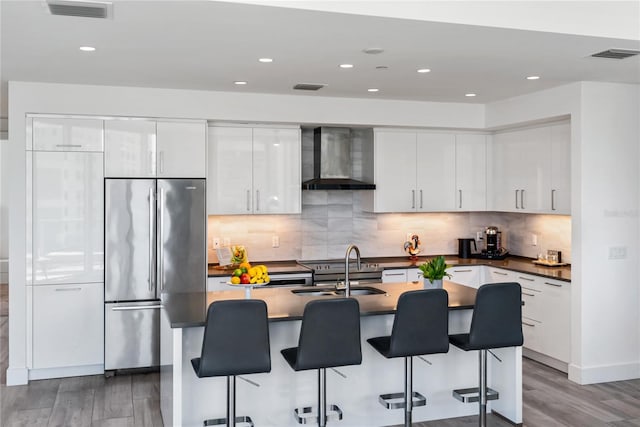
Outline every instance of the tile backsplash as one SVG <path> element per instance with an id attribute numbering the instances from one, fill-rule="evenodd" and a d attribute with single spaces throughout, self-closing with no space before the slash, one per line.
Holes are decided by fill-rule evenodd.
<path id="1" fill-rule="evenodd" d="M 222 242 L 229 237 L 231 244 L 243 244 L 247 248 L 250 259 L 263 261 L 284 260 L 343 258 L 348 243 L 356 243 L 359 247 L 363 257 L 384 256 L 406 256 L 403 246 L 407 233 L 419 234 L 423 255 L 457 254 L 457 237 L 475 237 L 476 232 L 490 225 L 498 226 L 502 233 L 503 246 L 513 254 L 533 258 L 549 249 L 562 250 L 563 261 L 571 263 L 571 216 L 489 212 L 379 214 L 364 212 L 361 208 L 360 191 L 302 191 L 302 213 L 298 215 L 258 215 L 212 216 L 208 217 L 208 234 L 209 262 L 217 262 L 213 242 L 214 237 Z M 274 235 L 278 237 L 280 247 L 272 248 Z M 538 245 L 531 245 L 535 233 Z M 479 242 L 479 250 L 484 242 Z"/>

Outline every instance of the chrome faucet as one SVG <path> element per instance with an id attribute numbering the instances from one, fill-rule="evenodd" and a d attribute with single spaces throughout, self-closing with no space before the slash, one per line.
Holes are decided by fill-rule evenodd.
<path id="1" fill-rule="evenodd" d="M 347 248 L 345 258 L 345 296 L 350 298 L 350 292 L 349 269 L 349 264 L 350 254 L 352 250 L 355 250 L 356 255 L 357 269 L 360 270 L 361 266 L 360 252 L 358 247 L 354 244 L 350 244 Z"/>

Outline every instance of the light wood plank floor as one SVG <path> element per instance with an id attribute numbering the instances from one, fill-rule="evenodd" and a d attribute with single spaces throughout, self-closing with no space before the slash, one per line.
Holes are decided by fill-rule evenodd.
<path id="1" fill-rule="evenodd" d="M 7 366 L 7 316 L 0 316 L 0 427 L 25 426 L 162 426 L 159 404 L 159 377 L 157 373 L 118 376 L 106 379 L 102 376 L 93 376 L 33 381 L 27 386 L 6 387 L 5 374 Z M 585 386 L 580 386 L 569 381 L 566 375 L 525 358 L 523 365 L 523 411 L 524 425 L 532 427 L 640 427 L 640 379 Z M 471 427 L 477 425 L 477 416 L 454 419 L 415 423 L 415 427 Z M 489 426 L 505 427 L 511 424 L 489 414 L 488 421 Z M 6 290 L 0 289 L 0 306 L 6 303 Z M 340 423 L 333 423 L 337 427 L 353 427 Z"/>

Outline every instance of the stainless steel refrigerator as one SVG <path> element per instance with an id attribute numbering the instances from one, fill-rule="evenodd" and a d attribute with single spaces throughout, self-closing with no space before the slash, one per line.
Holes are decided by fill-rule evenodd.
<path id="1" fill-rule="evenodd" d="M 159 366 L 160 298 L 162 293 L 201 292 L 206 291 L 206 208 L 204 179 L 105 179 L 105 370 L 115 370 Z"/>

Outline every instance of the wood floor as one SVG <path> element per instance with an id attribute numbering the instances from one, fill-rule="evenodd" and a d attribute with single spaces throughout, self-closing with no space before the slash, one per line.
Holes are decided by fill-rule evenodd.
<path id="1" fill-rule="evenodd" d="M 6 387 L 5 373 L 7 366 L 7 344 L 8 322 L 6 314 L 7 290 L 0 285 L 0 427 L 27 426 L 110 426 L 162 426 L 159 404 L 159 377 L 157 373 L 117 376 L 106 379 L 102 376 L 94 376 L 34 381 L 27 386 Z M 524 425 L 532 427 L 640 427 L 640 379 L 585 386 L 580 386 L 569 381 L 566 375 L 538 363 L 525 359 L 523 363 L 523 411 Z M 471 427 L 477 425 L 477 416 L 418 423 L 414 423 L 414 427 Z M 505 427 L 511 424 L 489 414 L 488 426 Z M 330 423 L 338 427 L 354 427 L 339 423 Z"/>

